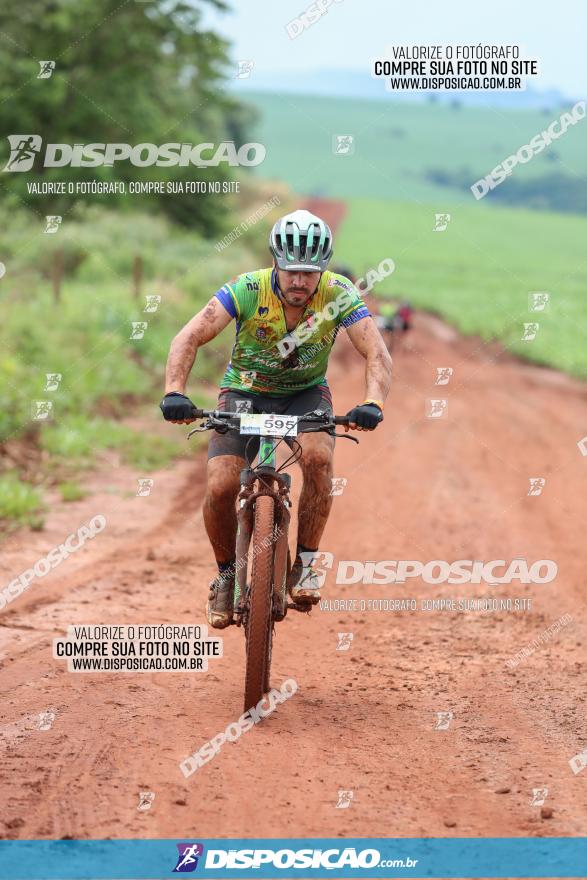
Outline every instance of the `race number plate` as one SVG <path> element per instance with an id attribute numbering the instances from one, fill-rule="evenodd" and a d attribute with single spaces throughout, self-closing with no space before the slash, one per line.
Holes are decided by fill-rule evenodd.
<path id="1" fill-rule="evenodd" d="M 241 415 L 240 426 L 240 434 L 251 434 L 271 436 L 297 436 L 298 417 L 290 415 L 258 414 L 245 413 Z"/>

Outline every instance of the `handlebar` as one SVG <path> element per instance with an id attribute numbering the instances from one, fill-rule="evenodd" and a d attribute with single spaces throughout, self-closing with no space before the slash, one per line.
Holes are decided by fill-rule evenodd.
<path id="1" fill-rule="evenodd" d="M 222 425 L 227 429 L 239 430 L 240 426 L 240 417 L 249 413 L 242 413 L 214 410 L 205 410 L 194 407 L 192 413 L 193 417 L 197 419 L 209 419 L 206 423 L 190 431 L 188 438 L 194 433 L 204 430 L 210 430 Z M 318 431 L 332 432 L 336 426 L 350 424 L 349 416 L 331 416 L 325 413 L 321 414 L 310 412 L 303 415 L 297 415 L 298 422 L 297 433 L 320 432 Z M 288 414 L 275 414 L 287 419 Z M 338 435 L 333 435 L 346 437 L 349 435 Z M 347 437 L 357 442 L 355 438 Z"/>
<path id="2" fill-rule="evenodd" d="M 349 416 L 336 416 L 332 417 L 327 414 L 320 414 L 313 412 L 305 414 L 296 416 L 299 421 L 305 421 L 313 423 L 322 424 L 326 426 L 339 425 L 346 425 L 350 423 Z M 238 419 L 247 413 L 230 412 L 217 410 L 204 410 L 194 407 L 192 413 L 195 418 L 213 418 L 225 420 Z M 291 414 L 286 413 L 284 414 L 275 414 L 285 418 Z"/>

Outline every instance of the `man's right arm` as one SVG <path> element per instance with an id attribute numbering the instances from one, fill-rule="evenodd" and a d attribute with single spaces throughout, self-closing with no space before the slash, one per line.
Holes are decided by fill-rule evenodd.
<path id="1" fill-rule="evenodd" d="M 191 319 L 174 338 L 171 345 L 167 362 L 165 392 L 166 394 L 174 391 L 183 393 L 199 347 L 214 339 L 231 321 L 232 316 L 215 295 L 209 301 L 206 306 Z"/>

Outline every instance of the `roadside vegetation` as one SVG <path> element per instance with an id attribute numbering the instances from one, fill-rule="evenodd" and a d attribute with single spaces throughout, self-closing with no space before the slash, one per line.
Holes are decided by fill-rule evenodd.
<path id="1" fill-rule="evenodd" d="M 214 242 L 165 218 L 141 213 L 131 214 L 98 206 L 77 211 L 54 235 L 44 235 L 44 223 L 24 211 L 0 214 L 0 222 L 6 231 L 2 249 L 6 273 L 1 281 L 2 352 L 0 356 L 0 524 L 42 526 L 44 490 L 56 487 L 65 501 L 83 498 L 83 473 L 97 467 L 105 450 L 116 450 L 120 461 L 144 474 L 162 467 L 180 455 L 193 454 L 193 442 L 188 449 L 183 433 L 161 435 L 157 405 L 162 395 L 165 362 L 171 338 L 226 280 L 241 272 L 264 264 L 266 221 L 251 227 L 244 236 L 219 252 Z M 233 341 L 229 333 L 199 354 L 191 389 L 199 405 L 211 405 Z M 267 201 L 269 192 L 258 186 L 246 188 L 239 200 L 235 223 Z M 54 287 L 54 265 L 57 253 L 64 270 L 57 293 Z M 137 256 L 141 265 L 141 279 L 133 277 Z"/>

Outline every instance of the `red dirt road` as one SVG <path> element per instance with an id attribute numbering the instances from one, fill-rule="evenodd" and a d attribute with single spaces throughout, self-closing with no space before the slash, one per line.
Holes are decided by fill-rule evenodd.
<path id="1" fill-rule="evenodd" d="M 2 833 L 5 838 L 431 836 L 587 835 L 587 770 L 574 775 L 568 761 L 585 747 L 585 459 L 575 445 L 585 433 L 585 387 L 552 373 L 516 363 L 473 341 L 463 341 L 435 319 L 417 314 L 410 343 L 395 358 L 395 382 L 383 425 L 359 444 L 337 441 L 335 473 L 349 482 L 336 499 L 322 546 L 339 560 L 553 559 L 559 564 L 556 581 L 541 585 L 425 585 L 418 579 L 403 585 L 336 585 L 330 570 L 323 594 L 331 598 L 416 598 L 417 612 L 314 610 L 310 617 L 292 613 L 277 627 L 272 681 L 275 685 L 294 677 L 300 689 L 267 720 L 231 743 L 186 781 L 177 764 L 240 716 L 242 699 L 244 639 L 234 626 L 224 637 L 224 658 L 210 664 L 209 673 L 73 674 L 52 657 L 51 641 L 71 624 L 205 623 L 204 604 L 213 566 L 201 516 L 205 464 L 203 452 L 156 475 L 150 497 L 136 497 L 136 472 L 105 468 L 93 478 L 91 497 L 71 505 L 56 505 L 43 534 L 19 533 L 6 544 L 1 570 L 3 585 L 97 513 L 108 519 L 103 532 L 0 612 L 4 717 L 2 729 Z M 337 412 L 345 412 L 363 396 L 363 365 L 345 338 L 340 338 L 329 374 Z M 480 596 L 532 598 L 531 610 L 492 613 L 421 611 L 421 599 Z M 512 671 L 505 662 L 566 613 L 573 620 Z M 532 789 L 546 787 L 553 818 L 545 819 L 531 802 Z M 447 418 L 425 418 L 425 400 L 448 397 Z M 454 366 L 449 386 L 435 387 L 436 366 Z M 547 478 L 542 495 L 527 497 L 530 477 Z M 139 790 L 156 794 L 150 811 L 137 811 Z M 355 792 L 349 809 L 336 809 L 339 788 Z M 50 708 L 56 713 L 50 730 L 38 730 L 39 714 Z M 336 650 L 339 631 L 354 633 L 349 651 Z M 436 729 L 438 711 L 454 713 L 448 729 Z M 299 491 L 300 471 L 292 472 Z"/>
<path id="2" fill-rule="evenodd" d="M 325 222 L 329 224 L 333 232 L 335 232 L 347 213 L 346 203 L 344 201 L 327 198 L 317 197 L 308 197 L 303 201 L 302 207 L 322 218 Z"/>

